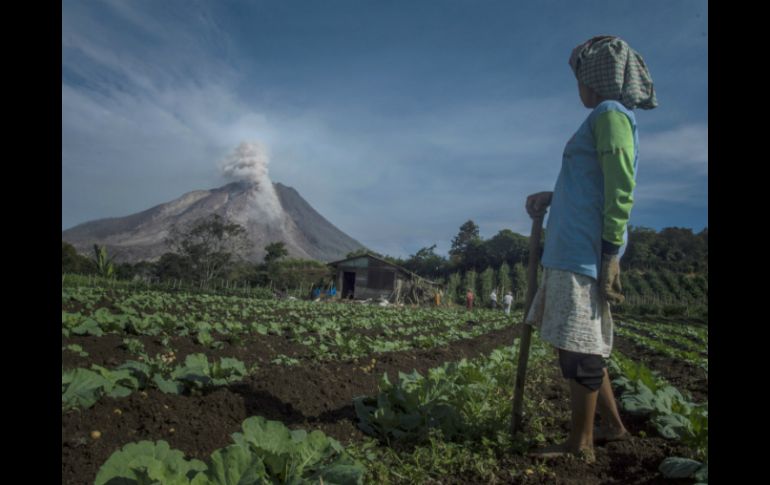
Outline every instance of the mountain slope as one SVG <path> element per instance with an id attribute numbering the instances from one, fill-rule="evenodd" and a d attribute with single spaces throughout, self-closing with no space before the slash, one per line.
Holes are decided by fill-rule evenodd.
<path id="1" fill-rule="evenodd" d="M 191 222 L 202 217 L 218 214 L 244 226 L 253 244 L 253 250 L 241 256 L 251 261 L 261 261 L 265 254 L 264 247 L 271 242 L 284 241 L 290 257 L 331 261 L 344 258 L 347 253 L 363 248 L 362 244 L 342 232 L 311 207 L 296 190 L 278 183 L 269 188 L 246 182 L 236 182 L 215 189 L 192 191 L 174 200 L 125 217 L 102 219 L 81 224 L 62 232 L 62 239 L 70 243 L 80 252 L 90 254 L 93 244 L 105 245 L 117 262 L 155 261 L 168 250 L 165 240 L 172 226 Z"/>

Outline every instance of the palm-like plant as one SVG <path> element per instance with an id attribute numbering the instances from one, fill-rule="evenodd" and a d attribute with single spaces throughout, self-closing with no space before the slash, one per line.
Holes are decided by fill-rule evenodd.
<path id="1" fill-rule="evenodd" d="M 107 251 L 105 246 L 101 246 L 94 244 L 95 260 L 97 271 L 101 276 L 109 278 L 113 276 L 114 272 L 114 266 L 111 259 L 108 258 Z"/>

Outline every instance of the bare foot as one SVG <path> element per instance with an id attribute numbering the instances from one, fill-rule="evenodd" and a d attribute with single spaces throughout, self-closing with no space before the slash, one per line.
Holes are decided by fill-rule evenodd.
<path id="1" fill-rule="evenodd" d="M 623 441 L 631 438 L 631 434 L 624 428 L 619 429 L 612 427 L 596 427 L 593 432 L 594 442 L 597 443 L 605 443 L 615 441 Z"/>
<path id="2" fill-rule="evenodd" d="M 546 459 L 562 457 L 572 455 L 579 457 L 588 463 L 595 463 L 595 457 L 593 448 L 580 448 L 576 449 L 572 447 L 567 443 L 563 443 L 561 444 L 556 444 L 537 449 L 530 452 L 527 456 L 531 458 L 541 458 Z"/>

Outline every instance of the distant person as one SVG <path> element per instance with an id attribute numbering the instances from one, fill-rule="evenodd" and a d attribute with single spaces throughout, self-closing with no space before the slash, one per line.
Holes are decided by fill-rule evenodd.
<path id="1" fill-rule="evenodd" d="M 620 38 L 613 36 L 597 36 L 581 44 L 572 51 L 569 64 L 576 78 L 580 100 L 591 112 L 566 145 L 559 174 L 553 192 L 541 192 L 528 196 L 525 208 L 532 219 L 543 217 L 550 206 L 542 263 L 544 274 L 525 321 L 538 328 L 540 338 L 557 348 L 562 376 L 569 381 L 571 400 L 571 431 L 567 441 L 533 451 L 532 457 L 548 458 L 574 454 L 590 463 L 595 461 L 594 442 L 628 439 L 630 435 L 619 416 L 605 361 L 610 356 L 613 342 L 613 324 L 609 305 L 622 303 L 619 261 L 627 240 L 627 228 L 633 203 L 639 149 L 635 108 L 652 109 L 658 105 L 650 73 L 642 57 Z M 600 427 L 594 429 L 594 420 L 597 409 L 602 418 Z"/>
<path id="2" fill-rule="evenodd" d="M 435 291 L 434 300 L 435 298 L 435 306 L 438 307 L 441 305 L 442 292 L 440 289 Z"/>
<path id="3" fill-rule="evenodd" d="M 495 290 L 492 290 L 490 297 L 491 307 L 493 310 L 496 309 L 497 303 L 497 295 Z"/>
<path id="4" fill-rule="evenodd" d="M 503 299 L 505 314 L 510 316 L 510 312 L 513 299 L 512 293 L 510 291 L 505 294 L 504 299 L 504 301 Z"/>
<path id="5" fill-rule="evenodd" d="M 468 312 L 473 310 L 474 295 L 471 289 L 468 289 L 466 295 L 466 302 Z"/>

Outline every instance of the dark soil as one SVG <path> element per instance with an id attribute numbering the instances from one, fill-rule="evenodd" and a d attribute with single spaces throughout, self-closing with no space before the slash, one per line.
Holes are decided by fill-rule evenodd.
<path id="1" fill-rule="evenodd" d="M 681 391 L 686 397 L 688 393 L 697 404 L 708 400 L 708 375 L 705 369 L 699 367 L 684 361 L 665 356 L 625 338 L 614 335 L 614 348 L 627 357 L 638 362 L 642 362 L 650 369 L 658 372 L 675 387 Z"/>
<path id="2" fill-rule="evenodd" d="M 62 416 L 62 484 L 92 484 L 100 466 L 116 451 L 128 443 L 143 440 L 164 440 L 190 458 L 207 459 L 214 450 L 231 444 L 231 434 L 238 431 L 245 418 L 257 415 L 280 421 L 291 428 L 318 429 L 346 444 L 363 440 L 366 436 L 358 430 L 352 400 L 355 396 L 376 394 L 379 377 L 386 371 L 390 377 L 415 369 L 422 373 L 445 362 L 476 357 L 515 340 L 521 327 L 515 326 L 437 348 L 380 354 L 356 361 L 318 363 L 307 358 L 307 348 L 279 336 L 249 336 L 241 346 L 227 344 L 220 350 L 207 349 L 187 337 L 171 337 L 170 344 L 181 361 L 189 353 L 204 352 L 210 357 L 232 356 L 259 367 L 255 374 L 238 383 L 201 396 L 168 395 L 153 389 L 121 399 L 104 398 L 87 410 L 66 412 Z M 636 437 L 630 441 L 597 447 L 597 464 L 589 465 L 565 458 L 549 462 L 548 472 L 517 476 L 499 475 L 500 483 L 613 484 L 690 483 L 686 481 L 661 480 L 657 468 L 664 457 L 674 455 L 687 456 L 687 450 L 655 436 L 655 431 L 642 420 L 623 415 L 626 424 Z M 62 346 L 75 342 L 91 355 L 83 359 L 65 349 L 62 356 L 64 369 L 96 363 L 111 366 L 137 357 L 122 348 L 122 337 L 108 335 L 101 337 L 74 337 L 62 340 Z M 569 389 L 554 362 L 551 379 L 541 395 L 559 410 L 552 434 L 565 434 L 569 424 Z M 666 375 L 674 384 L 685 383 L 691 392 L 700 389 L 697 380 L 684 378 L 689 370 L 682 367 L 682 362 L 669 362 L 639 351 L 630 343 L 620 340 L 618 348 L 630 358 L 643 360 Z M 500 458 L 500 473 L 536 468 L 538 462 L 521 455 L 512 454 Z M 301 358 L 301 365 L 289 367 L 269 364 L 270 360 L 280 354 Z M 150 355 L 164 351 L 158 337 L 139 337 Z M 476 483 L 474 477 L 457 477 L 453 483 Z M 375 361 L 374 370 L 367 372 L 361 368 L 370 364 L 372 357 Z M 97 429 L 102 436 L 94 441 L 89 434 Z M 707 379 L 703 396 L 707 400 Z M 670 370 L 678 377 L 670 378 Z"/>
<path id="3" fill-rule="evenodd" d="M 210 360 L 225 357 L 233 357 L 242 361 L 248 366 L 266 364 L 279 355 L 285 355 L 296 358 L 310 358 L 310 348 L 290 340 L 288 336 L 266 335 L 243 335 L 239 344 L 229 342 L 226 337 L 215 332 L 211 334 L 215 341 L 222 342 L 223 346 L 217 349 L 205 346 L 199 343 L 192 337 L 169 337 L 168 347 L 164 347 L 159 336 L 131 336 L 143 344 L 145 353 L 151 357 L 173 350 L 180 365 L 188 354 L 205 353 Z M 67 338 L 62 337 L 62 347 L 74 344 L 80 345 L 89 356 L 82 357 L 77 353 L 65 349 L 62 354 L 62 365 L 65 370 L 81 367 L 90 367 L 91 363 L 111 368 L 130 360 L 139 360 L 139 356 L 127 350 L 123 344 L 124 335 L 107 334 L 100 337 L 92 336 L 71 336 Z"/>

